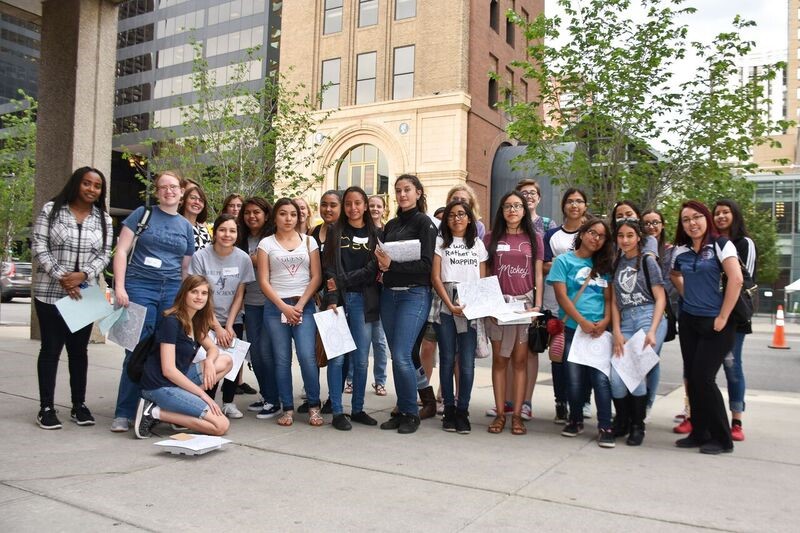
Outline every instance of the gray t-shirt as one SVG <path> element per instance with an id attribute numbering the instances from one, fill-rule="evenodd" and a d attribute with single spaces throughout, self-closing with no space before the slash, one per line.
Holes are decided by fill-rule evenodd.
<path id="1" fill-rule="evenodd" d="M 644 263 L 647 262 L 647 268 L 652 286 L 663 285 L 663 280 L 660 267 L 654 257 L 649 254 L 643 254 L 641 258 L 641 268 L 637 269 L 637 258 L 628 258 L 623 255 L 619 261 L 613 282 L 618 308 L 622 310 L 628 308 L 655 303 L 654 299 L 647 286 L 644 270 Z"/>
<path id="2" fill-rule="evenodd" d="M 257 306 L 262 306 L 266 303 L 267 298 L 261 290 L 258 280 L 252 282 L 246 283 L 244 301 L 244 305 Z M 260 239 L 252 236 L 248 236 L 248 252 L 252 257 L 257 251 Z"/>
<path id="3" fill-rule="evenodd" d="M 232 253 L 224 257 L 217 255 L 214 251 L 213 246 L 209 246 L 193 254 L 188 272 L 205 276 L 208 281 L 213 294 L 214 313 L 220 324 L 227 325 L 229 312 L 237 290 L 240 284 L 255 281 L 255 276 L 251 261 L 248 255 L 240 249 L 234 248 Z M 242 323 L 242 314 L 240 311 L 233 323 Z"/>

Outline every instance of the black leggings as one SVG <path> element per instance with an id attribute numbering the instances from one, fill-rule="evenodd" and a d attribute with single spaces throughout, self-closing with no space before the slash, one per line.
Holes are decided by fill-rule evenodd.
<path id="1" fill-rule="evenodd" d="M 235 393 L 237 385 L 236 381 L 231 381 L 227 379 L 222 379 L 222 399 L 223 403 L 230 403 L 234 402 Z M 234 324 L 233 329 L 236 335 L 237 339 L 242 339 L 244 330 L 243 324 Z M 207 392 L 210 397 L 214 399 L 219 383 L 216 383 L 214 387 Z"/>
<path id="2" fill-rule="evenodd" d="M 729 449 L 733 446 L 726 408 L 722 395 L 716 383 L 716 376 L 727 353 L 732 350 L 735 338 L 735 327 L 731 319 L 719 333 L 713 330 L 714 318 L 694 316 L 682 311 L 679 320 L 679 339 L 684 365 L 684 376 L 686 380 L 690 406 L 692 429 L 691 437 L 699 442 L 715 441 L 724 448 Z"/>
<path id="3" fill-rule="evenodd" d="M 72 404 L 84 404 L 87 384 L 88 356 L 87 348 L 92 329 L 91 323 L 73 334 L 69 329 L 55 305 L 42 302 L 34 298 L 34 303 L 39 323 L 41 342 L 37 364 L 40 400 L 40 407 L 54 407 L 54 394 L 59 360 L 63 347 L 67 348 Z"/>

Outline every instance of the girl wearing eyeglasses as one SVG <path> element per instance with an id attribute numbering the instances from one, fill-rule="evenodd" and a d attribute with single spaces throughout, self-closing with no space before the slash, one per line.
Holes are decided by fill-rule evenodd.
<path id="1" fill-rule="evenodd" d="M 508 300 L 525 301 L 525 307 L 539 312 L 542 306 L 543 266 L 543 246 L 541 237 L 533 228 L 525 199 L 518 191 L 512 191 L 502 197 L 496 214 L 491 233 L 484 238 L 488 254 L 489 275 L 497 275 L 502 293 Z M 528 324 L 500 326 L 494 319 L 488 318 L 485 322 L 487 333 L 492 345 L 492 377 L 496 414 L 488 429 L 489 433 L 502 433 L 506 423 L 505 402 L 507 387 L 513 390 L 513 400 L 511 431 L 514 436 L 528 433 L 521 415 L 527 377 L 528 341 Z M 506 377 L 510 359 L 513 370 L 513 383 L 508 383 Z"/>
<path id="2" fill-rule="evenodd" d="M 175 171 L 165 171 L 157 176 L 154 184 L 158 205 L 152 207 L 146 226 L 138 227 L 145 214 L 145 207 L 139 207 L 124 220 L 113 259 L 116 303 L 127 307 L 130 301 L 144 306 L 148 309 L 140 338 L 144 339 L 155 331 L 163 316 L 165 310 L 173 305 L 182 280 L 186 276 L 190 260 L 195 251 L 195 242 L 192 224 L 177 212 L 184 192 L 185 182 Z M 140 386 L 128 378 L 127 367 L 132 352 L 126 352 L 120 380 L 115 412 L 111 427 L 112 432 L 128 432 L 130 421 L 134 418 L 140 395 Z M 136 231 L 140 231 L 139 236 L 134 240 Z"/>
<path id="3" fill-rule="evenodd" d="M 178 212 L 192 224 L 195 238 L 195 251 L 199 251 L 207 246 L 211 243 L 211 238 L 206 223 L 208 215 L 207 198 L 201 187 L 192 183 L 188 183 L 186 189 L 183 200 L 180 205 Z"/>

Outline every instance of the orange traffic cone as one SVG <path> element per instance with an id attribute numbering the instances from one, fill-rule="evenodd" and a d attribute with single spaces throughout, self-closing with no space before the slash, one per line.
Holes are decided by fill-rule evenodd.
<path id="1" fill-rule="evenodd" d="M 767 347 L 775 349 L 789 349 L 789 346 L 785 339 L 784 324 L 784 313 L 782 305 L 778 305 L 776 316 L 776 323 L 772 343 Z"/>

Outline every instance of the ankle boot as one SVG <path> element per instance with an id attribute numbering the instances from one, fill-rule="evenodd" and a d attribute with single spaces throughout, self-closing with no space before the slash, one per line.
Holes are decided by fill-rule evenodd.
<path id="1" fill-rule="evenodd" d="M 647 395 L 641 396 L 632 396 L 632 402 L 631 425 L 630 434 L 626 442 L 627 445 L 632 446 L 638 446 L 642 444 L 645 434 L 645 425 L 644 420 L 646 416 L 647 403 L 648 399 Z"/>
<path id="2" fill-rule="evenodd" d="M 419 396 L 422 402 L 422 406 L 419 412 L 419 419 L 425 419 L 436 416 L 437 404 L 434 391 L 432 386 L 429 386 L 418 390 Z"/>
<path id="3" fill-rule="evenodd" d="M 456 432 L 456 407 L 452 405 L 448 405 L 444 407 L 444 413 L 442 421 L 442 430 L 449 432 Z"/>
<path id="4" fill-rule="evenodd" d="M 614 437 L 621 437 L 626 435 L 629 433 L 630 407 L 630 401 L 631 397 L 629 394 L 625 397 L 620 399 L 614 398 L 613 401 L 616 411 L 613 423 Z"/>

